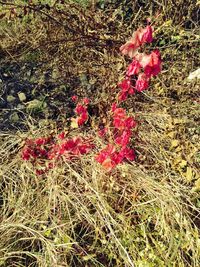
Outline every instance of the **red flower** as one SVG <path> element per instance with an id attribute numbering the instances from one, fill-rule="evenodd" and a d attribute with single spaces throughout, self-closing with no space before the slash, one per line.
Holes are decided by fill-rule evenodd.
<path id="1" fill-rule="evenodd" d="M 45 149 L 37 148 L 36 147 L 35 152 L 37 156 L 37 157 L 42 158 L 46 158 L 47 154 L 47 151 Z"/>
<path id="2" fill-rule="evenodd" d="M 100 163 L 103 163 L 106 159 L 108 155 L 106 155 L 108 154 L 102 151 L 95 157 L 95 160 Z"/>
<path id="3" fill-rule="evenodd" d="M 98 133 L 98 134 L 101 138 L 105 136 L 107 132 L 108 129 L 107 128 L 103 128 L 99 130 Z"/>
<path id="4" fill-rule="evenodd" d="M 72 139 L 68 139 L 70 140 L 66 140 L 62 145 L 61 143 L 61 150 L 65 151 L 69 151 L 73 149 L 74 149 L 74 148 L 76 145 L 75 141 Z"/>
<path id="5" fill-rule="evenodd" d="M 25 160 L 29 160 L 32 155 L 32 153 L 33 153 L 31 149 L 27 147 L 25 147 L 22 151 L 22 159 Z"/>
<path id="6" fill-rule="evenodd" d="M 108 144 L 105 149 L 101 150 L 99 154 L 95 157 L 96 161 L 98 162 L 108 171 L 112 170 L 116 165 L 117 164 L 116 160 L 117 156 L 117 154 L 116 150 L 114 146 L 110 144 Z"/>
<path id="7" fill-rule="evenodd" d="M 78 125 L 79 126 L 83 125 L 88 119 L 87 105 L 89 104 L 89 100 L 88 98 L 84 98 L 83 100 L 84 104 L 85 105 L 83 105 L 79 103 L 77 105 L 75 109 L 76 114 L 79 115 L 76 119 L 72 119 L 75 120 Z"/>
<path id="8" fill-rule="evenodd" d="M 121 155 L 128 160 L 132 161 L 135 160 L 135 153 L 133 149 L 125 147 L 123 147 L 119 153 L 119 155 Z"/>
<path id="9" fill-rule="evenodd" d="M 130 40 L 125 43 L 125 44 L 120 47 L 120 50 L 123 55 L 127 55 L 131 58 L 133 58 L 137 51 L 137 50 L 141 44 L 139 39 L 138 32 L 137 30 L 136 32 L 134 32 Z"/>
<path id="10" fill-rule="evenodd" d="M 123 147 L 127 146 L 129 142 L 131 137 L 131 133 L 130 130 L 126 130 L 122 132 L 123 133 L 119 135 L 115 138 L 115 142 L 119 145 L 123 146 Z"/>
<path id="11" fill-rule="evenodd" d="M 118 153 L 113 145 L 109 144 L 108 144 L 106 148 L 100 151 L 100 152 L 95 158 L 107 171 L 111 171 L 116 165 L 122 163 L 124 159 L 129 160 L 134 160 L 135 158 L 135 154 L 133 149 L 125 147 L 122 147 L 120 151 Z"/>
<path id="12" fill-rule="evenodd" d="M 87 105 L 89 104 L 90 100 L 88 98 L 84 98 L 83 101 L 84 104 Z"/>
<path id="13" fill-rule="evenodd" d="M 119 130 L 130 129 L 136 126 L 136 123 L 132 117 L 127 117 L 126 115 L 126 111 L 122 108 L 116 108 L 114 112 L 113 120 L 113 124 L 115 128 Z"/>
<path id="14" fill-rule="evenodd" d="M 135 89 L 139 92 L 140 92 L 147 89 L 149 84 L 149 78 L 145 75 L 147 74 L 142 73 L 140 74 L 139 75 L 137 81 L 136 79 Z"/>
<path id="15" fill-rule="evenodd" d="M 107 148 L 102 149 L 100 152 L 95 158 L 99 163 L 102 163 L 109 157 L 114 153 L 115 153 L 116 150 L 114 146 L 110 144 L 109 144 L 105 147 Z"/>
<path id="16" fill-rule="evenodd" d="M 145 27 L 147 28 L 141 29 L 140 28 L 139 34 L 139 38 L 141 43 L 151 43 L 153 40 L 152 33 L 153 35 L 153 30 L 151 26 L 149 25 L 147 26 Z"/>
<path id="17" fill-rule="evenodd" d="M 66 132 L 61 132 L 58 136 L 59 139 L 64 139 L 66 134 L 64 133 Z"/>
<path id="18" fill-rule="evenodd" d="M 104 161 L 103 161 L 102 165 L 107 171 L 111 171 L 116 165 L 116 163 L 110 158 L 108 158 Z"/>
<path id="19" fill-rule="evenodd" d="M 135 92 L 133 87 L 131 87 L 128 92 L 130 95 L 133 95 Z"/>
<path id="20" fill-rule="evenodd" d="M 152 42 L 153 38 L 152 37 L 153 30 L 151 26 L 148 25 L 147 27 L 143 29 L 144 28 L 139 28 L 138 30 L 134 32 L 131 39 L 123 45 L 120 48 L 120 50 L 123 55 L 127 55 L 131 58 L 133 58 L 137 52 L 138 48 L 143 44 L 148 42 Z"/>
<path id="21" fill-rule="evenodd" d="M 141 66 L 139 62 L 139 61 L 134 59 L 130 65 L 128 67 L 126 74 L 127 76 L 136 75 L 139 73 Z"/>
<path id="22" fill-rule="evenodd" d="M 75 95 L 74 94 L 71 98 L 73 102 L 76 102 L 78 99 L 79 98 Z"/>
<path id="23" fill-rule="evenodd" d="M 161 61 L 160 52 L 157 50 L 153 51 L 152 50 L 151 54 L 147 55 L 148 54 L 139 54 L 137 57 L 137 58 L 141 65 L 144 69 L 145 74 L 150 77 L 151 76 L 156 76 L 161 70 Z"/>
<path id="24" fill-rule="evenodd" d="M 120 83 L 118 85 L 122 90 L 123 92 L 127 92 L 129 89 L 131 85 L 131 83 L 130 79 L 125 79 Z"/>
<path id="25" fill-rule="evenodd" d="M 46 144 L 46 139 L 44 138 L 36 138 L 38 139 L 34 139 L 36 140 L 34 141 L 36 145 L 42 145 Z"/>
<path id="26" fill-rule="evenodd" d="M 77 124 L 80 126 L 84 124 L 88 119 L 88 113 L 87 112 L 83 112 L 77 119 Z"/>
<path id="27" fill-rule="evenodd" d="M 60 145 L 56 144 L 54 144 L 50 149 L 48 152 L 47 157 L 49 160 L 55 159 L 59 158 L 60 154 L 60 148 L 61 150 Z"/>
<path id="28" fill-rule="evenodd" d="M 81 155 L 89 153 L 91 150 L 92 149 L 95 147 L 93 144 L 87 143 L 83 143 L 79 145 L 78 148 L 80 152 Z"/>
<path id="29" fill-rule="evenodd" d="M 118 84 L 118 85 L 122 90 L 119 95 L 118 98 L 119 101 L 123 101 L 126 100 L 126 99 L 129 93 L 130 94 L 134 94 L 134 90 L 132 86 L 131 87 L 131 82 L 129 78 L 124 79 L 121 83 Z"/>
<path id="30" fill-rule="evenodd" d="M 121 101 L 125 101 L 127 99 L 128 93 L 126 92 L 120 92 L 119 97 L 118 95 L 118 100 Z"/>
<path id="31" fill-rule="evenodd" d="M 160 74 L 161 68 L 161 61 L 160 52 L 157 50 L 153 51 L 150 55 L 151 56 L 150 59 L 149 63 L 144 69 L 146 75 L 150 77 L 150 76 L 154 76 L 158 75 L 159 72 Z"/>
<path id="32" fill-rule="evenodd" d="M 114 111 L 114 116 L 117 117 L 124 118 L 126 116 L 126 112 L 125 109 L 121 108 L 116 108 Z"/>
<path id="33" fill-rule="evenodd" d="M 118 164 L 122 163 L 124 158 L 122 154 L 121 156 L 121 154 L 116 152 L 116 153 L 112 155 L 112 160 L 115 164 L 114 163 L 113 168 Z"/>
<path id="34" fill-rule="evenodd" d="M 112 105 L 111 110 L 113 113 L 117 108 L 117 103 L 115 101 Z"/>
<path id="35" fill-rule="evenodd" d="M 75 107 L 75 111 L 79 116 L 82 112 L 83 113 L 87 112 L 87 108 L 84 106 L 80 104 L 77 104 L 76 109 Z"/>
<path id="36" fill-rule="evenodd" d="M 125 127 L 129 129 L 134 128 L 136 125 L 136 123 L 134 119 L 135 118 L 129 117 L 127 119 L 126 117 L 125 123 Z"/>
<path id="37" fill-rule="evenodd" d="M 63 156 L 67 159 L 72 159 L 81 155 L 88 153 L 94 146 L 89 140 L 80 138 L 81 137 L 74 137 L 74 138 L 66 140 L 62 143 L 60 145 L 56 144 L 52 147 L 52 148 L 48 153 L 48 159 L 57 159 L 61 156 Z"/>

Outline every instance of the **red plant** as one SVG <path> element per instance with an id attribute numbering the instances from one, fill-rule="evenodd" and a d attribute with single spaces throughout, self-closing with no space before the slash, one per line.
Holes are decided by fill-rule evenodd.
<path id="1" fill-rule="evenodd" d="M 111 136 L 110 136 L 113 140 L 114 146 L 113 144 L 109 144 L 105 147 L 107 148 L 102 149 L 99 153 L 95 158 L 99 163 L 101 163 L 104 168 L 108 171 L 112 170 L 116 165 L 122 163 L 123 161 L 130 160 L 134 160 L 135 158 L 134 150 L 133 149 L 129 147 L 131 139 L 132 133 L 132 129 L 136 126 L 136 122 L 135 121 L 132 117 L 128 117 L 126 114 L 126 110 L 122 108 L 118 108 L 115 102 L 112 106 L 113 119 L 112 123 L 114 127 L 111 132 Z"/>
<path id="2" fill-rule="evenodd" d="M 75 109 L 75 113 L 79 116 L 75 119 L 75 121 L 79 127 L 80 126 L 83 125 L 86 121 L 87 123 L 88 118 L 88 114 L 87 109 L 89 103 L 89 99 L 87 98 L 85 98 L 82 100 L 83 101 L 78 103 Z M 74 118 L 73 119 L 74 121 Z"/>
<path id="3" fill-rule="evenodd" d="M 136 79 L 135 87 L 136 91 L 140 92 L 147 89 L 149 85 L 149 77 L 144 73 L 140 73 L 142 74 L 139 74 L 137 81 Z"/>
<path id="4" fill-rule="evenodd" d="M 67 139 L 65 138 L 66 134 L 63 132 L 58 135 L 58 138 L 48 138 L 28 139 L 22 151 L 22 159 L 28 161 L 32 162 L 33 165 L 37 165 L 38 169 L 36 171 L 37 174 L 42 174 L 46 172 L 56 166 L 55 160 L 57 163 L 58 160 L 64 158 L 67 160 L 73 160 L 85 154 L 89 153 L 94 146 L 89 138 L 73 137 L 75 138 Z M 48 167 L 44 167 L 44 162 L 48 162 Z M 59 139 L 62 140 L 60 143 Z"/>
<path id="5" fill-rule="evenodd" d="M 136 75 L 138 74 L 141 68 L 140 62 L 138 60 L 134 59 L 130 65 L 128 67 L 126 74 L 127 76 Z"/>
<path id="6" fill-rule="evenodd" d="M 74 94 L 71 98 L 73 102 L 76 102 L 78 99 L 79 98 L 75 95 Z"/>
<path id="7" fill-rule="evenodd" d="M 148 55 L 143 53 L 144 54 L 138 54 L 136 57 L 140 64 L 143 68 L 145 73 L 148 77 L 155 76 L 161 71 L 161 61 L 160 52 L 157 50 L 155 50 L 151 52 L 152 53 Z"/>
<path id="8" fill-rule="evenodd" d="M 121 90 L 118 96 L 119 103 L 126 100 L 128 96 L 134 94 L 135 91 L 140 92 L 147 89 L 149 85 L 150 79 L 152 76 L 156 76 L 161 70 L 161 61 L 160 54 L 158 50 L 152 51 L 151 54 L 139 53 L 138 50 L 143 44 L 153 42 L 153 36 L 152 38 L 153 30 L 149 24 L 146 28 L 140 28 L 134 32 L 130 40 L 120 47 L 120 51 L 121 51 L 123 55 L 128 55 L 132 60 L 128 67 L 126 72 L 126 76 L 118 85 Z M 115 102 L 112 106 L 111 110 L 113 113 L 113 124 L 114 128 L 111 132 L 114 145 L 109 143 L 106 148 L 102 149 L 96 157 L 97 161 L 102 164 L 103 167 L 109 171 L 113 169 L 117 164 L 121 163 L 126 160 L 135 160 L 135 154 L 133 149 L 129 147 L 131 142 L 132 133 L 132 129 L 136 126 L 136 121 L 131 117 L 127 117 L 125 109 L 118 107 Z"/>
<path id="9" fill-rule="evenodd" d="M 161 70 L 161 61 L 160 52 L 157 50 L 152 51 L 150 54 L 143 53 L 139 53 L 138 50 L 143 44 L 152 42 L 153 40 L 152 33 L 153 35 L 153 28 L 148 24 L 145 29 L 141 28 L 134 32 L 132 38 L 125 44 L 121 46 L 120 50 L 124 55 L 128 55 L 132 60 L 127 69 L 126 74 L 126 78 L 118 84 L 121 90 L 118 97 L 118 101 L 123 101 L 127 99 L 128 95 L 132 95 L 136 91 L 140 92 L 147 89 L 149 85 L 150 79 L 152 76 L 156 76 Z M 134 77 L 138 75 L 138 79 Z M 133 75 L 134 79 L 130 79 Z M 143 68 L 143 73 L 142 71 Z"/>
<path id="10" fill-rule="evenodd" d="M 126 100 L 129 95 L 132 95 L 136 92 L 141 92 L 147 89 L 149 85 L 151 77 L 157 75 L 161 70 L 161 61 L 160 52 L 157 50 L 152 51 L 150 54 L 140 53 L 139 50 L 144 44 L 149 43 L 153 41 L 153 29 L 149 24 L 144 28 L 140 28 L 134 32 L 130 40 L 120 47 L 120 50 L 123 55 L 127 55 L 133 60 L 128 66 L 125 77 L 118 85 L 121 91 L 118 96 L 118 102 L 120 103 Z M 32 164 L 41 167 L 35 171 L 38 175 L 43 174 L 56 166 L 57 162 L 63 159 L 71 161 L 76 159 L 89 152 L 95 148 L 91 138 L 75 137 L 70 139 L 65 132 L 61 132 L 57 137 L 52 137 L 32 139 L 27 140 L 22 152 L 22 159 L 28 161 L 32 162 Z M 98 132 L 99 136 L 107 143 L 105 148 L 101 149 L 95 157 L 95 160 L 101 164 L 107 171 L 110 171 L 119 164 L 127 161 L 131 161 L 135 160 L 135 154 L 134 150 L 131 146 L 131 140 L 133 136 L 133 130 L 136 126 L 136 122 L 134 118 L 128 115 L 125 109 L 120 107 L 115 101 L 112 105 L 110 114 L 112 115 L 111 122 L 107 124 L 111 126 L 102 127 Z M 77 103 L 75 110 L 76 118 L 72 118 L 72 121 L 75 121 L 75 128 L 81 126 L 88 121 L 89 116 L 88 111 L 89 99 L 85 98 L 78 102 L 78 97 L 74 95 L 71 99 L 73 102 Z"/>
<path id="11" fill-rule="evenodd" d="M 137 52 L 137 49 L 145 43 L 149 43 L 153 41 L 153 39 L 152 35 L 153 31 L 152 27 L 148 25 L 146 28 L 140 28 L 136 31 L 133 34 L 130 40 L 120 47 L 120 50 L 123 55 L 127 55 L 131 58 L 133 58 Z"/>

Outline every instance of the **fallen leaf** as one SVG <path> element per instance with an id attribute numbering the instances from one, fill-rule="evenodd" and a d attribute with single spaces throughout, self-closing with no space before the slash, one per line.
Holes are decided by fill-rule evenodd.
<path id="1" fill-rule="evenodd" d="M 77 122 L 76 119 L 72 119 L 71 122 L 71 128 L 75 129 L 79 127 Z"/>
<path id="2" fill-rule="evenodd" d="M 178 142 L 180 141 L 175 139 L 171 141 L 171 148 L 174 148 L 178 146 L 180 142 Z"/>
<path id="3" fill-rule="evenodd" d="M 183 168 L 187 166 L 187 161 L 185 160 L 181 160 L 181 162 L 179 164 L 181 168 Z"/>
<path id="4" fill-rule="evenodd" d="M 192 181 L 193 177 L 193 172 L 191 167 L 187 167 L 186 176 L 187 181 L 190 182 Z"/>

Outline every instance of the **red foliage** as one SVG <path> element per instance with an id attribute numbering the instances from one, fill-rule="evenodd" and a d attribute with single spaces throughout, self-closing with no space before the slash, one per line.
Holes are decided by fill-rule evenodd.
<path id="1" fill-rule="evenodd" d="M 137 49 L 145 43 L 149 43 L 153 41 L 153 36 L 152 38 L 153 31 L 152 27 L 149 25 L 145 27 L 147 28 L 140 28 L 136 31 L 133 34 L 130 40 L 120 47 L 120 50 L 123 55 L 127 55 L 131 58 L 133 58 L 137 52 Z"/>
<path id="2" fill-rule="evenodd" d="M 158 74 L 161 70 L 161 59 L 160 52 L 157 50 L 155 50 L 151 52 L 152 53 L 148 55 L 146 54 L 138 54 L 136 57 L 138 60 L 140 64 L 143 68 L 146 75 L 149 77 L 158 75 Z"/>
<path id="3" fill-rule="evenodd" d="M 75 109 L 75 112 L 78 116 L 79 115 L 75 120 L 77 122 L 78 126 L 80 126 L 84 124 L 86 122 L 87 122 L 89 116 L 88 115 L 87 108 L 89 103 L 89 99 L 88 98 L 84 98 L 82 101 L 82 103 L 78 103 Z"/>
<path id="4" fill-rule="evenodd" d="M 47 138 L 43 138 L 27 140 L 25 145 L 22 151 L 22 159 L 31 161 L 33 165 L 39 165 L 39 167 L 43 167 L 45 161 L 48 161 L 48 167 L 43 168 L 41 169 L 37 169 L 36 174 L 42 174 L 46 172 L 56 166 L 55 161 L 57 161 L 63 157 L 68 160 L 72 160 L 90 152 L 94 147 L 90 139 L 87 139 L 79 137 L 75 137 L 71 139 L 65 139 L 65 133 L 63 132 L 59 134 L 57 139 Z M 60 143 L 59 139 L 63 141 Z"/>
<path id="5" fill-rule="evenodd" d="M 149 80 L 148 76 L 144 73 L 140 73 L 142 74 L 139 74 L 137 81 L 136 79 L 135 89 L 139 92 L 140 92 L 147 89 L 149 85 Z"/>
<path id="6" fill-rule="evenodd" d="M 128 67 L 126 74 L 127 76 L 136 75 L 138 74 L 141 68 L 141 66 L 138 60 L 134 59 L 130 65 Z"/>
<path id="7" fill-rule="evenodd" d="M 117 85 L 121 90 L 118 96 L 118 101 L 121 102 L 125 101 L 129 95 L 132 95 L 136 92 L 140 92 L 148 88 L 151 77 L 157 75 L 161 70 L 161 61 L 160 52 L 156 49 L 149 54 L 143 53 L 139 53 L 139 48 L 145 44 L 153 41 L 153 29 L 149 24 L 144 28 L 140 28 L 134 32 L 130 40 L 120 47 L 120 50 L 123 55 L 128 55 L 132 60 L 127 69 L 125 78 Z M 73 137 L 75 138 L 66 138 L 67 134 L 65 132 L 61 132 L 57 137 L 52 137 L 32 139 L 27 140 L 22 152 L 22 159 L 30 162 L 37 167 L 36 173 L 39 175 L 43 174 L 55 167 L 58 162 L 63 159 L 71 161 L 81 157 L 82 155 L 87 154 L 95 148 L 91 138 Z M 117 102 L 113 102 L 111 109 L 112 119 L 109 129 L 108 126 L 101 128 L 98 132 L 99 136 L 108 143 L 95 157 L 96 161 L 100 163 L 107 171 L 110 171 L 119 164 L 127 161 L 127 160 L 131 161 L 135 160 L 135 153 L 131 146 L 131 140 L 133 136 L 133 130 L 136 126 L 136 122 L 134 118 L 128 115 L 125 109 L 118 106 Z M 76 122 L 78 126 L 81 126 L 88 121 L 89 116 L 88 111 L 89 99 L 85 98 L 78 102 L 78 97 L 75 95 L 71 97 L 72 101 L 77 103 L 75 109 L 76 118 L 71 118 Z"/>

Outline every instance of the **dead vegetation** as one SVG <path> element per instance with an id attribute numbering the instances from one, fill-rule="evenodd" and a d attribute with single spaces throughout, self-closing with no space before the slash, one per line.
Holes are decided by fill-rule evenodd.
<path id="1" fill-rule="evenodd" d="M 15 62 L 21 69 L 25 63 L 41 64 L 36 73 L 32 74 L 34 89 L 44 95 L 47 103 L 52 101 L 61 113 L 54 119 L 42 108 L 39 113 L 23 111 L 26 130 L 2 131 L 0 135 L 0 183 L 0 234 L 0 266 L 33 266 L 37 267 L 62 266 L 134 266 L 138 267 L 169 266 L 190 266 L 196 267 L 200 265 L 199 210 L 200 204 L 199 200 L 200 180 L 198 172 L 200 160 L 199 147 L 199 81 L 187 81 L 190 71 L 197 69 L 199 62 L 198 1 L 188 1 L 187 6 L 183 0 L 175 1 L 150 1 L 145 6 L 144 1 L 126 1 L 100 2 L 84 5 L 62 1 L 51 1 L 58 3 L 41 6 L 32 4 L 24 15 L 23 1 L 2 4 L 0 8 L 1 22 L 0 63 L 3 69 L 2 76 L 2 84 L 6 82 L 5 74 L 12 77 L 12 73 L 5 66 Z M 74 134 L 78 132 L 69 128 L 67 122 L 73 108 L 70 99 L 72 94 L 89 97 L 92 103 L 90 124 L 84 129 L 95 136 L 98 123 L 105 113 L 112 100 L 110 91 L 117 90 L 116 85 L 123 76 L 126 64 L 125 59 L 119 54 L 119 47 L 149 15 L 155 22 L 155 42 L 151 45 L 160 49 L 163 60 L 163 71 L 151 84 L 151 88 L 142 95 L 136 95 L 127 102 L 130 114 L 134 115 L 139 123 L 139 132 L 134 141 L 137 154 L 136 163 L 120 165 L 112 174 L 105 173 L 94 160 L 93 155 L 85 156 L 75 163 L 67 162 L 43 176 L 36 176 L 32 166 L 22 161 L 20 152 L 26 138 L 44 136 L 57 131 L 62 127 Z M 12 7 L 16 7 L 16 15 L 9 16 Z M 64 102 L 66 102 L 69 110 L 66 118 Z M 52 90 L 51 84 L 57 84 Z M 100 143 L 97 137 L 95 142 Z"/>

